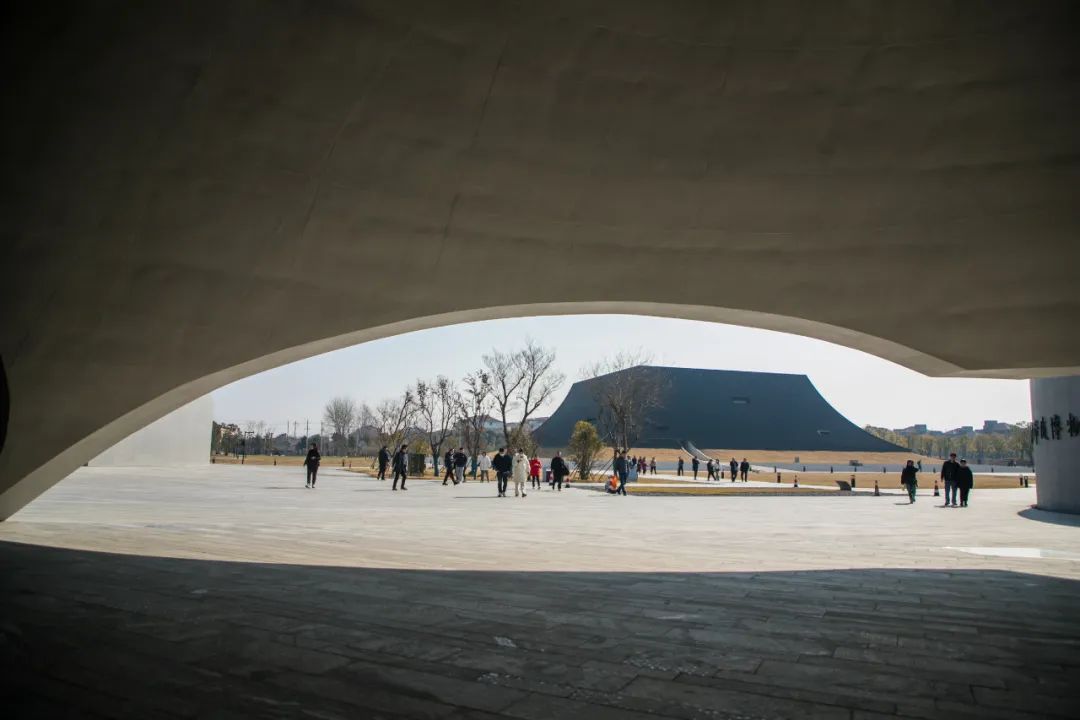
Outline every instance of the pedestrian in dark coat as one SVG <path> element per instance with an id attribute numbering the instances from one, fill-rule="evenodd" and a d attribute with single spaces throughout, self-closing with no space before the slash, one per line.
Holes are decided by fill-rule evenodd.
<path id="1" fill-rule="evenodd" d="M 398 490 L 397 485 L 399 477 L 401 481 L 401 489 L 406 491 L 407 463 L 407 444 L 402 444 L 393 457 L 393 483 L 392 490 Z"/>
<path id="2" fill-rule="evenodd" d="M 613 470 L 618 478 L 618 485 L 615 494 L 627 495 L 625 486 L 628 479 L 629 471 L 628 461 L 625 452 L 621 452 L 615 459 L 613 463 Z"/>
<path id="3" fill-rule="evenodd" d="M 700 462 L 696 456 L 692 457 L 691 466 L 692 466 L 693 476 L 696 481 L 700 464 Z"/>
<path id="4" fill-rule="evenodd" d="M 452 455 L 453 461 L 454 483 L 455 485 L 465 481 L 465 469 L 468 462 L 468 457 L 463 447 L 459 447 L 457 451 Z"/>
<path id="5" fill-rule="evenodd" d="M 569 476 L 570 472 L 569 468 L 565 461 L 561 456 L 561 453 L 557 452 L 551 461 L 550 466 L 554 483 L 558 491 L 561 491 L 564 479 Z"/>
<path id="6" fill-rule="evenodd" d="M 744 458 L 739 467 L 740 472 L 742 481 L 747 483 L 748 479 L 748 475 L 751 468 L 750 464 L 746 458 Z"/>
<path id="7" fill-rule="evenodd" d="M 912 460 L 908 460 L 905 467 L 902 469 L 901 478 L 901 483 L 906 486 L 909 497 L 910 504 L 914 503 L 916 499 L 917 481 L 917 470 Z"/>
<path id="8" fill-rule="evenodd" d="M 379 450 L 377 459 L 378 465 L 378 479 L 385 480 L 386 471 L 391 459 L 390 454 L 386 446 L 384 444 Z"/>
<path id="9" fill-rule="evenodd" d="M 684 459 L 679 456 L 677 466 L 677 475 L 682 477 L 684 470 Z"/>
<path id="10" fill-rule="evenodd" d="M 970 492 L 973 487 L 973 474 L 965 459 L 961 459 L 959 468 L 955 479 L 959 490 L 960 500 L 960 507 L 967 507 Z"/>
<path id="11" fill-rule="evenodd" d="M 731 482 L 735 482 L 738 478 L 739 464 L 733 456 L 730 461 L 729 465 L 731 474 Z"/>
<path id="12" fill-rule="evenodd" d="M 444 456 L 444 467 L 445 471 L 442 485 L 446 485 L 448 480 L 452 479 L 454 472 L 454 464 L 453 451 L 448 449 Z"/>
<path id="13" fill-rule="evenodd" d="M 949 460 L 943 463 L 940 476 L 944 484 L 945 496 L 944 507 L 948 506 L 957 507 L 957 493 L 956 476 L 960 466 L 958 462 L 956 453 L 950 453 Z"/>
<path id="14" fill-rule="evenodd" d="M 492 460 L 492 466 L 496 473 L 497 487 L 497 497 L 505 497 L 508 485 L 509 477 L 512 470 L 512 457 L 504 448 L 500 448 Z"/>
<path id="15" fill-rule="evenodd" d="M 315 486 L 318 469 L 321 461 L 321 456 L 318 450 L 316 443 L 312 443 L 304 461 L 304 465 L 306 469 L 306 488 L 314 488 Z"/>

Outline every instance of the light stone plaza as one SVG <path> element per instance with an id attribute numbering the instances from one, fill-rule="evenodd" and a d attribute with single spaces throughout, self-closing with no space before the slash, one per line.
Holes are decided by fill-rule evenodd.
<path id="1" fill-rule="evenodd" d="M 1080 7 L 1071 0 L 867 3 L 733 0 L 539 3 L 396 0 L 72 3 L 14 0 L 4 15 L 3 237 L 0 251 L 0 716 L 8 718 L 510 720 L 1031 719 L 1080 717 L 1080 129 Z M 971 410 L 944 392 L 904 434 L 893 408 L 847 364 L 831 366 L 848 391 L 874 403 L 875 419 L 843 415 L 803 369 L 748 367 L 746 345 L 659 347 L 647 357 L 578 332 L 528 339 L 518 329 L 480 348 L 465 378 L 441 365 L 465 343 L 445 343 L 353 369 L 342 385 L 421 367 L 414 385 L 355 414 L 351 397 L 335 397 L 345 421 L 273 432 L 246 418 L 218 416 L 212 402 L 231 387 L 337 352 L 497 321 L 513 324 L 586 315 L 775 331 L 881 362 L 923 381 L 1022 385 L 1029 414 L 929 433 L 931 412 Z M 597 362 L 568 384 L 554 356 L 592 343 Z M 512 452 L 492 459 L 490 483 L 470 473 L 502 443 Z M 270 399 L 296 403 L 307 377 Z M 948 461 L 955 442 L 975 454 Z"/>
<path id="2" fill-rule="evenodd" d="M 971 512 L 941 508 L 929 492 L 911 509 L 903 493 L 838 497 L 612 497 L 587 489 L 533 492 L 520 503 L 494 497 L 491 483 L 468 482 L 455 487 L 416 478 L 407 493 L 391 493 L 387 482 L 327 467 L 315 492 L 304 489 L 298 468 L 214 466 L 195 469 L 85 468 L 0 526 L 5 568 L 4 615 L 18 620 L 19 636 L 8 640 L 9 678 L 28 680 L 37 701 L 24 707 L 46 718 L 69 704 L 90 715 L 146 717 L 603 717 L 1024 718 L 1073 716 L 1076 707 L 1080 632 L 1080 518 L 1032 510 L 1034 488 L 977 492 Z"/>

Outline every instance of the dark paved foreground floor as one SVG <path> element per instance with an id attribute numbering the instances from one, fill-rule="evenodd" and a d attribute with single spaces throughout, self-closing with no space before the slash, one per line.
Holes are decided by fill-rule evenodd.
<path id="1" fill-rule="evenodd" d="M 1080 582 L 1000 571 L 857 570 L 703 574 L 423 571 L 266 565 L 126 556 L 0 543 L 0 653 L 3 717 L 536 718 L 878 718 L 882 717 L 959 718 L 1076 717 L 1080 706 Z M 495 542 L 492 553 L 544 552 Z"/>

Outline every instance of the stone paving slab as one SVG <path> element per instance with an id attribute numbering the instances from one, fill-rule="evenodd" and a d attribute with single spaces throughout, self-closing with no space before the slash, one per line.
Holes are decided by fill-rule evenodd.
<path id="1" fill-rule="evenodd" d="M 424 718 L 478 720 L 509 718 L 741 718 L 1071 718 L 1080 705 L 1080 583 L 1077 563 L 1058 557 L 981 556 L 945 550 L 950 545 L 1043 547 L 1065 552 L 1080 539 L 1078 524 L 1067 517 L 1026 512 L 1024 491 L 986 491 L 968 513 L 868 498 L 851 514 L 841 498 L 600 498 L 584 492 L 537 493 L 516 502 L 490 499 L 491 486 L 416 485 L 406 497 L 386 491 L 373 480 L 328 476 L 325 489 L 288 494 L 261 490 L 294 479 L 286 471 L 215 470 L 211 473 L 79 473 L 0 528 L 0 704 L 6 717 L 197 718 Z"/>

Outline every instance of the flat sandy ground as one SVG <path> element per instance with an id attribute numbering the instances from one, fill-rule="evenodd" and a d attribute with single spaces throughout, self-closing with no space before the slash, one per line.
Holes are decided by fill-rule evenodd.
<path id="1" fill-rule="evenodd" d="M 741 461 L 744 457 L 754 464 L 794 463 L 797 456 L 800 463 L 813 464 L 834 464 L 839 469 L 849 467 L 849 460 L 857 459 L 865 465 L 905 463 L 908 459 L 939 464 L 941 460 L 920 455 L 913 452 L 855 452 L 809 451 L 787 450 L 781 451 L 734 449 L 699 449 L 708 456 L 728 461 L 732 456 Z M 675 462 L 680 457 L 689 460 L 688 454 L 678 449 L 664 448 L 637 448 L 630 451 L 629 455 L 642 455 L 650 459 L 654 458 L 659 462 Z"/>

